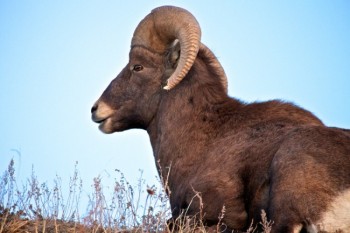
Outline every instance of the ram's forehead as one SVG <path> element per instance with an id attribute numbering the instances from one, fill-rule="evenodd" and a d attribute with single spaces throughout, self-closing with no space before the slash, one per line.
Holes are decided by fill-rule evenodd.
<path id="1" fill-rule="evenodd" d="M 151 49 L 141 46 L 133 46 L 130 51 L 130 53 L 129 55 L 130 61 L 140 61 L 154 63 L 158 64 L 163 61 L 165 53 L 162 54 L 151 50 Z"/>

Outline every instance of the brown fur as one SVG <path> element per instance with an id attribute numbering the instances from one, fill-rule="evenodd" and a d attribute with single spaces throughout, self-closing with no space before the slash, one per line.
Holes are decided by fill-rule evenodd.
<path id="1" fill-rule="evenodd" d="M 135 128 L 145 129 L 149 134 L 158 171 L 164 179 L 169 176 L 170 202 L 174 218 L 178 217 L 183 209 L 187 209 L 187 215 L 193 215 L 199 212 L 199 199 L 194 197 L 196 191 L 202 195 L 204 219 L 208 225 L 216 225 L 222 207 L 225 206 L 226 210 L 223 221 L 230 229 L 243 230 L 247 228 L 252 220 L 259 223 L 261 209 L 265 209 L 274 223 L 273 232 L 293 232 L 294 226 L 302 224 L 304 228 L 319 221 L 324 211 L 328 208 L 331 201 L 341 192 L 350 188 L 350 134 L 343 130 L 324 126 L 320 120 L 311 113 L 292 104 L 276 100 L 265 102 L 247 104 L 228 96 L 220 82 L 217 70 L 210 64 L 216 59 L 209 50 L 202 47 L 193 66 L 185 78 L 171 92 L 161 89 L 174 67 L 168 58 L 172 51 L 167 54 L 158 54 L 145 48 L 135 47 L 131 50 L 129 64 L 108 87 L 92 110 L 95 122 L 107 121 L 99 117 L 98 108 L 101 102 L 107 104 L 113 111 L 113 115 L 107 117 L 114 123 L 99 126 L 102 131 L 110 133 Z M 130 71 L 135 64 L 142 64 L 144 68 L 141 72 Z"/>

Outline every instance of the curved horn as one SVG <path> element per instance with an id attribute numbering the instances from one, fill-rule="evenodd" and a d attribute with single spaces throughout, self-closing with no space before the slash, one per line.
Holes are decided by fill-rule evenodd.
<path id="1" fill-rule="evenodd" d="M 155 9 L 140 22 L 135 31 L 132 40 L 131 46 L 144 46 L 161 53 L 165 52 L 169 45 L 176 39 L 178 39 L 180 44 L 181 50 L 178 65 L 173 74 L 170 76 L 164 89 L 169 90 L 177 85 L 186 75 L 192 66 L 197 55 L 200 45 L 201 32 L 199 24 L 192 14 L 184 9 L 178 7 L 168 6 L 163 6 Z"/>
<path id="2" fill-rule="evenodd" d="M 200 49 L 205 52 L 205 56 L 211 59 L 210 65 L 215 68 L 215 70 L 220 79 L 220 81 L 226 92 L 227 94 L 228 90 L 228 82 L 227 77 L 223 68 L 217 58 L 213 53 L 207 46 L 202 43 L 201 42 Z"/>

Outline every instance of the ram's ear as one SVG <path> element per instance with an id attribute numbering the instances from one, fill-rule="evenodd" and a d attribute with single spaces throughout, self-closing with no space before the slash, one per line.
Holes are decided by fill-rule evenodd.
<path id="1" fill-rule="evenodd" d="M 169 78 L 174 72 L 177 66 L 179 61 L 180 55 L 181 50 L 179 40 L 175 40 L 171 45 L 168 50 L 166 56 L 166 67 L 165 74 L 166 78 Z"/>

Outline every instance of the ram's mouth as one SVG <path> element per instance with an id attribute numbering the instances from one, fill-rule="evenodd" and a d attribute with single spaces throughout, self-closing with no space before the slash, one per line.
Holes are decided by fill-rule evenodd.
<path id="1" fill-rule="evenodd" d="M 99 125 L 99 129 L 103 132 L 105 132 L 105 127 L 107 120 L 108 122 L 108 117 L 107 119 L 102 120 L 98 122 Z"/>
<path id="2" fill-rule="evenodd" d="M 108 114 L 103 114 L 103 111 L 102 113 L 99 111 L 93 110 L 91 116 L 92 121 L 98 124 L 100 124 L 106 121 L 110 116 L 109 114 L 107 115 Z"/>
<path id="3" fill-rule="evenodd" d="M 111 117 L 114 113 L 114 110 L 110 107 L 105 102 L 101 101 L 97 101 L 94 105 L 91 110 L 92 115 L 91 116 L 92 121 L 100 125 L 99 126 L 100 130 L 104 132 L 108 129 L 105 128 L 109 128 L 106 124 L 110 125 L 111 121 Z"/>
<path id="4" fill-rule="evenodd" d="M 102 118 L 101 117 L 97 117 L 96 114 L 92 114 L 92 119 L 95 123 L 99 124 L 98 129 L 99 127 L 99 130 L 103 132 L 109 134 L 107 133 L 111 133 L 111 127 L 112 121 L 111 116 L 106 117 Z"/>
<path id="5" fill-rule="evenodd" d="M 99 119 L 95 118 L 93 114 L 92 119 L 93 121 L 98 124 L 102 124 L 109 118 Z"/>
<path id="6" fill-rule="evenodd" d="M 96 121 L 96 123 L 101 124 L 107 119 L 105 119 L 103 120 Z"/>

